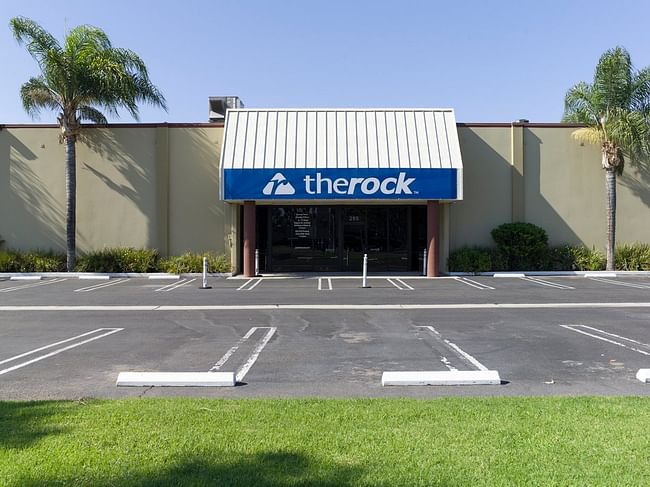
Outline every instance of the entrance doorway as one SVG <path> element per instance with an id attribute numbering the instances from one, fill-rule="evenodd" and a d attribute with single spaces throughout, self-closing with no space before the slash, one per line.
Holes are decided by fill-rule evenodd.
<path id="1" fill-rule="evenodd" d="M 421 269 L 421 253 L 425 246 L 426 232 L 426 207 L 411 205 L 391 206 L 258 206 L 256 218 L 257 224 L 257 245 L 260 250 L 260 268 L 267 272 L 357 272 L 361 270 L 364 253 L 368 255 L 370 271 L 408 271 Z"/>

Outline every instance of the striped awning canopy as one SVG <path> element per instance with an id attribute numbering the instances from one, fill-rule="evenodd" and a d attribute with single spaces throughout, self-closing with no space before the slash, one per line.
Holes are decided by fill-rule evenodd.
<path id="1" fill-rule="evenodd" d="M 222 193 L 225 200 L 350 200 L 400 199 L 419 200 L 435 199 L 454 200 L 462 199 L 462 161 L 453 109 L 236 109 L 227 111 L 221 161 Z"/>

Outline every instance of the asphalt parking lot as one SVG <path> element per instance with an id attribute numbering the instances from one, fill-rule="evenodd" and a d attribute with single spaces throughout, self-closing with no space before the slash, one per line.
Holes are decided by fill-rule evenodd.
<path id="1" fill-rule="evenodd" d="M 357 276 L 314 276 L 298 278 L 209 279 L 210 289 L 199 289 L 201 277 L 190 276 L 177 279 L 113 278 L 106 280 L 83 280 L 76 277 L 50 277 L 39 280 L 0 280 L 0 392 L 3 399 L 28 399 L 173 395 L 197 395 L 211 397 L 297 396 L 432 397 L 444 395 L 648 395 L 650 386 L 634 377 L 639 369 L 650 368 L 650 276 L 476 277 L 425 279 L 414 276 L 371 277 L 365 290 Z M 191 372 L 228 371 L 236 374 L 236 387 L 116 387 L 119 372 Z M 473 370 L 498 370 L 502 382 L 497 385 L 446 386 L 382 386 L 381 379 L 385 371 L 468 371 Z"/>

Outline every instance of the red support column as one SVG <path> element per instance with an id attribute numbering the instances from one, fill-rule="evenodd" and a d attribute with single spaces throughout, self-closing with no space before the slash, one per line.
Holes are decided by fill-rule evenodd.
<path id="1" fill-rule="evenodd" d="M 439 273 L 439 246 L 440 242 L 439 227 L 439 201 L 427 201 L 427 277 L 438 277 Z"/>
<path id="2" fill-rule="evenodd" d="M 243 273 L 245 277 L 254 277 L 255 273 L 255 265 L 256 225 L 256 209 L 254 201 L 244 201 L 244 233 L 243 238 L 244 242 L 243 249 Z"/>

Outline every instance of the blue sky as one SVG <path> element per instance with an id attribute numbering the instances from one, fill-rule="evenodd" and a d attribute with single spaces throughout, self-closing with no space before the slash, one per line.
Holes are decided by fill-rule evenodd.
<path id="1" fill-rule="evenodd" d="M 650 7 L 648 0 L 607 2 L 599 0 L 494 1 L 385 1 L 381 0 L 275 1 L 134 1 L 64 0 L 61 7 L 50 1 L 4 0 L 0 28 L 0 123 L 31 123 L 17 97 L 21 83 L 37 73 L 37 66 L 24 49 L 16 44 L 7 25 L 11 17 L 21 15 L 31 18 L 61 39 L 66 29 L 84 23 L 104 28 L 115 46 L 131 48 L 141 56 L 149 68 L 151 77 L 168 99 L 169 112 L 142 107 L 141 122 L 207 122 L 208 96 L 239 95 L 248 107 L 453 107 L 460 122 L 507 122 L 524 117 L 534 122 L 555 122 L 561 119 L 565 91 L 578 81 L 590 81 L 600 53 L 618 44 L 628 48 L 637 67 L 650 66 L 650 36 L 647 29 Z M 44 112 L 37 122 L 54 123 L 55 114 Z M 129 122 L 133 120 L 125 113 L 118 121 Z"/>

